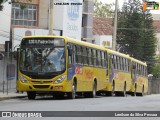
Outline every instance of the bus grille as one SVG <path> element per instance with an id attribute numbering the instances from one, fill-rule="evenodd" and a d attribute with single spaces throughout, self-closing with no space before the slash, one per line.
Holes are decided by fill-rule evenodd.
<path id="1" fill-rule="evenodd" d="M 35 80 L 30 81 L 37 84 L 40 84 L 42 82 L 39 80 L 35 81 L 37 80 Z M 48 84 L 52 83 L 54 81 L 47 81 L 43 80 L 43 83 Z"/>
<path id="2" fill-rule="evenodd" d="M 34 88 L 49 88 L 49 85 L 33 85 Z"/>

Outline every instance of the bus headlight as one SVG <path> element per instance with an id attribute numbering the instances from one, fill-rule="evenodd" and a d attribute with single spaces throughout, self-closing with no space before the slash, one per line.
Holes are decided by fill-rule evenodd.
<path id="1" fill-rule="evenodd" d="M 28 83 L 28 80 L 24 77 L 21 75 L 20 74 L 20 78 L 21 82 L 26 83 Z"/>
<path id="2" fill-rule="evenodd" d="M 55 83 L 60 83 L 64 81 L 66 77 L 66 75 L 64 75 L 62 76 L 55 81 Z"/>

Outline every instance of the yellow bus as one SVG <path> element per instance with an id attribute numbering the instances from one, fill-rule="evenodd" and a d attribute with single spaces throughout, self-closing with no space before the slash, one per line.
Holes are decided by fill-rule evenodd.
<path id="1" fill-rule="evenodd" d="M 22 39 L 20 46 L 18 60 L 18 78 L 16 87 L 17 91 L 26 91 L 29 99 L 35 99 L 36 95 L 40 93 L 45 93 L 49 92 L 53 94 L 54 97 L 63 97 L 67 95 L 69 98 L 74 99 L 77 94 L 81 94 L 85 97 L 95 97 L 97 91 L 104 89 L 106 86 L 106 74 L 108 70 L 107 65 L 107 60 L 106 49 L 97 45 L 92 44 L 72 39 L 67 37 L 61 36 L 27 36 Z"/>
<path id="2" fill-rule="evenodd" d="M 112 96 L 117 95 L 126 96 L 126 92 L 130 90 L 132 83 L 131 76 L 130 72 L 131 74 L 130 63 L 131 65 L 131 60 L 129 56 L 130 55 L 126 55 L 112 50 L 107 49 L 106 51 L 108 56 L 108 69 L 107 82 L 106 88 L 104 90 L 106 94 L 106 95 L 110 95 Z"/>
<path id="3" fill-rule="evenodd" d="M 106 88 L 99 92 L 105 93 L 106 95 L 117 96 L 126 96 L 126 94 L 130 94 L 133 96 L 142 96 L 147 92 L 148 86 L 147 71 L 147 67 L 146 63 L 144 63 L 129 56 L 112 50 L 107 49 L 106 52 L 107 52 L 108 64 L 108 73 L 106 77 L 107 79 L 107 83 Z"/>
<path id="4" fill-rule="evenodd" d="M 131 59 L 132 63 L 131 68 L 132 84 L 131 91 L 131 95 L 134 96 L 143 96 L 145 92 L 146 93 L 148 90 L 148 83 L 147 68 L 147 64 L 136 59 L 132 58 Z"/>

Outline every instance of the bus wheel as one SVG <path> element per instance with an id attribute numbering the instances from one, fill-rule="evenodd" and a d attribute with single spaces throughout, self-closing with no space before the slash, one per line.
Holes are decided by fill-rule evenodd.
<path id="1" fill-rule="evenodd" d="M 124 89 L 122 93 L 122 96 L 126 97 L 127 96 L 126 93 L 126 83 L 124 86 Z"/>
<path id="2" fill-rule="evenodd" d="M 28 91 L 27 94 L 29 100 L 34 100 L 36 96 L 36 92 L 34 91 Z"/>
<path id="3" fill-rule="evenodd" d="M 113 82 L 112 87 L 111 96 L 115 96 L 115 84 Z"/>
<path id="4" fill-rule="evenodd" d="M 97 85 L 95 81 L 94 82 L 92 92 L 84 92 L 84 97 L 87 98 L 95 98 L 96 97 Z"/>
<path id="5" fill-rule="evenodd" d="M 68 97 L 71 99 L 75 99 L 76 95 L 76 84 L 77 83 L 73 82 L 72 87 L 72 91 L 68 93 Z"/>
<path id="6" fill-rule="evenodd" d="M 144 87 L 143 85 L 142 92 L 141 94 L 140 92 L 140 96 L 142 96 L 143 98 L 144 94 Z"/>
<path id="7" fill-rule="evenodd" d="M 58 93 L 53 93 L 53 98 L 58 99 L 64 98 L 64 93 L 60 92 L 56 92 Z"/>
<path id="8" fill-rule="evenodd" d="M 95 98 L 96 96 L 97 89 L 97 85 L 95 81 L 94 81 L 92 93 L 91 94 L 91 98 Z"/>
<path id="9" fill-rule="evenodd" d="M 131 93 L 131 96 L 136 96 L 136 85 L 135 88 L 134 92 Z"/>

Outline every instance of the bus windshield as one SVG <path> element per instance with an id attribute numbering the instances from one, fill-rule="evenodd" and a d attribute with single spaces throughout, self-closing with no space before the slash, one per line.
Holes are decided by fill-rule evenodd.
<path id="1" fill-rule="evenodd" d="M 65 70 L 65 53 L 64 46 L 46 45 L 41 45 L 37 44 L 39 45 L 22 45 L 21 49 L 20 50 L 20 57 L 19 66 L 20 71 L 24 72 L 35 73 L 53 73 L 60 72 Z"/>
<path id="2" fill-rule="evenodd" d="M 20 68 L 20 70 L 24 71 L 37 72 L 56 72 L 63 71 L 65 67 L 64 58 L 64 48 L 27 48 L 23 49 L 22 47 L 21 51 Z"/>

